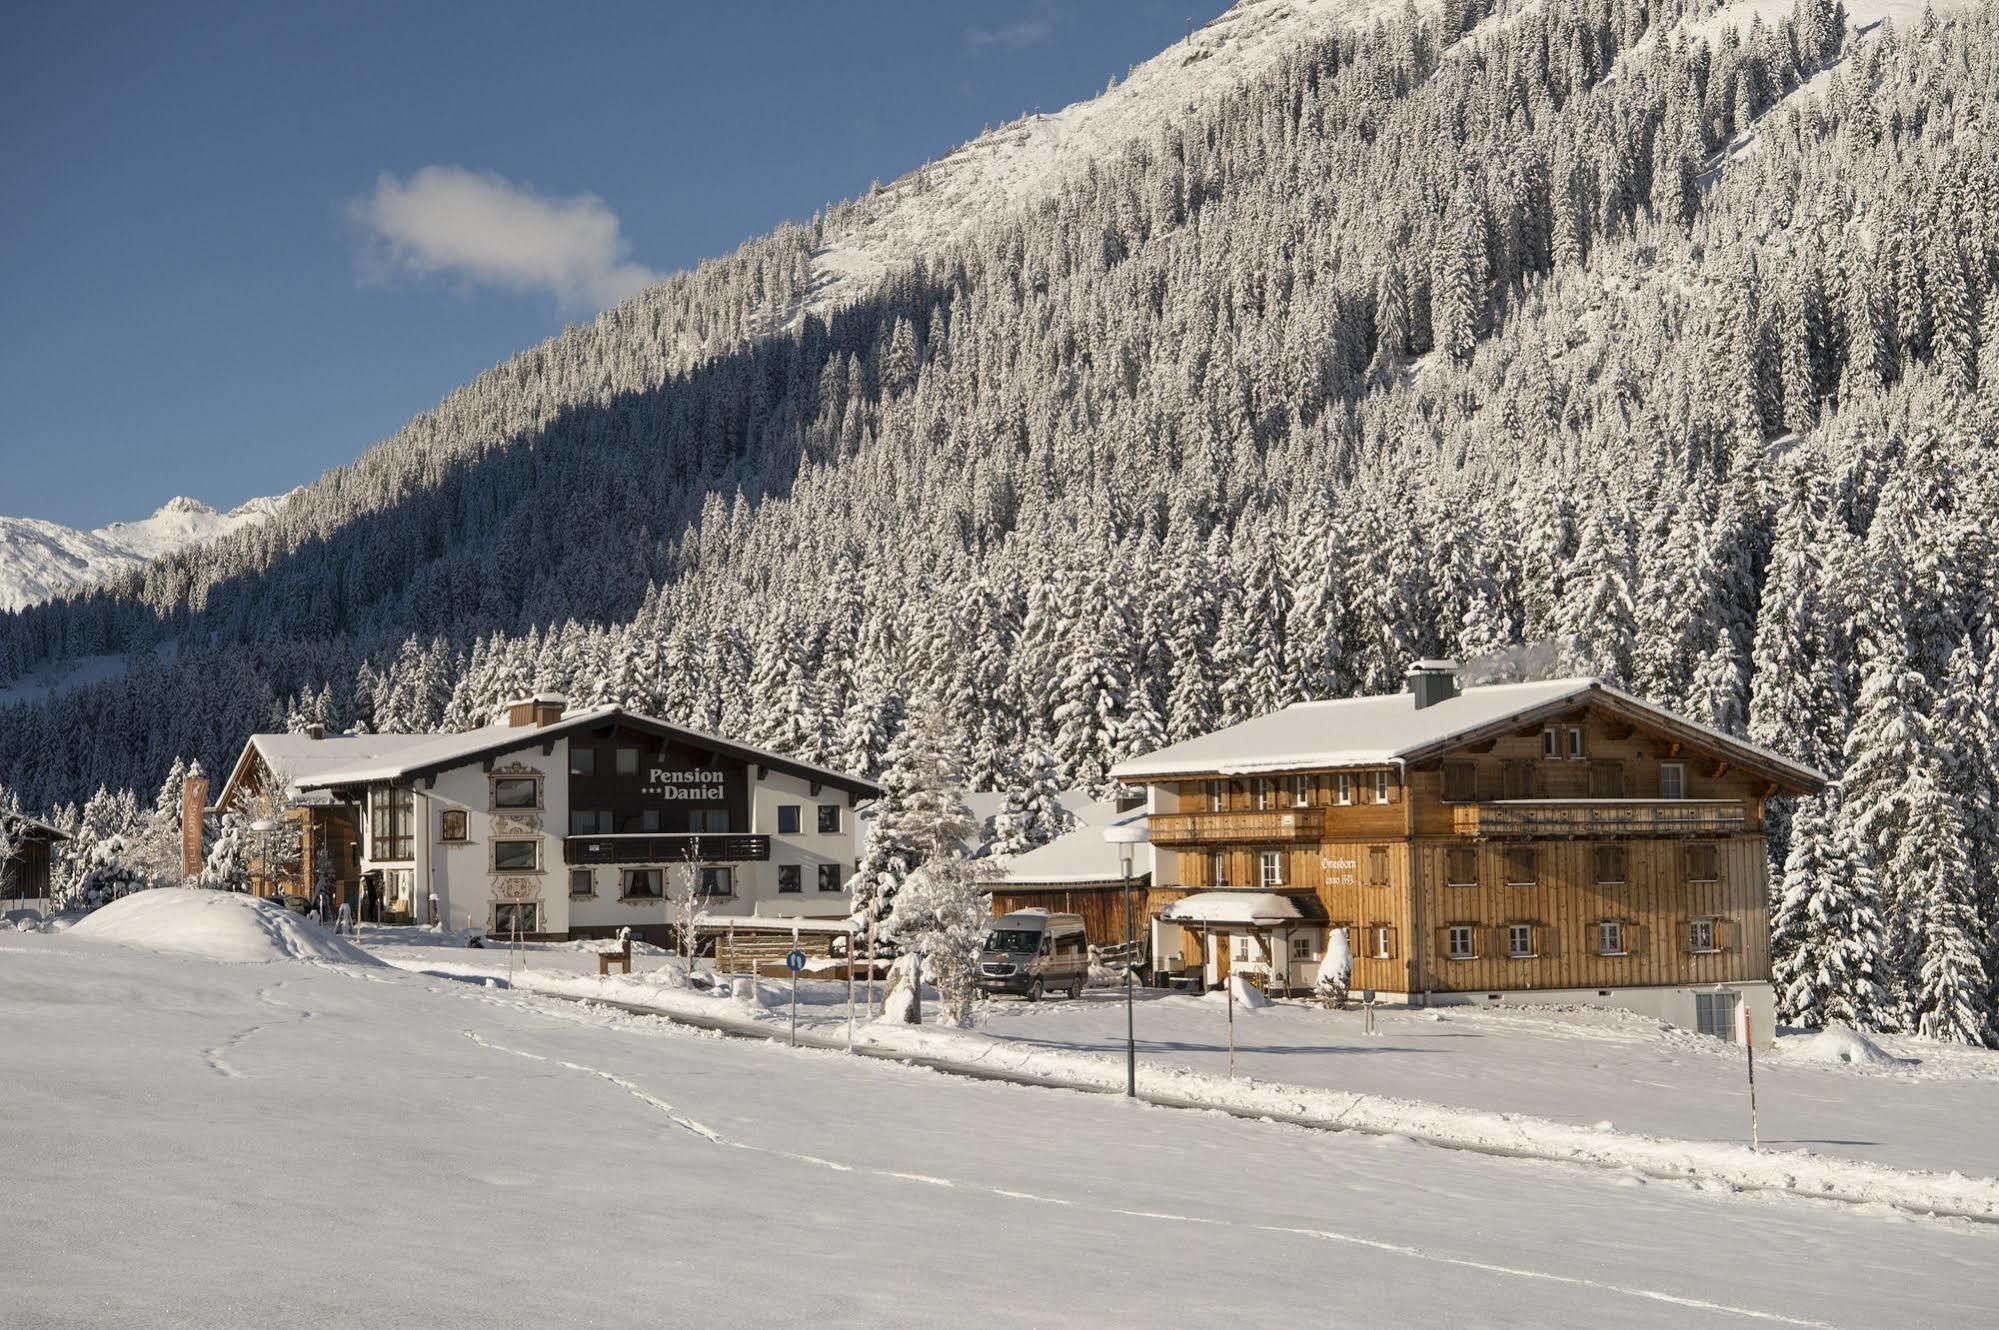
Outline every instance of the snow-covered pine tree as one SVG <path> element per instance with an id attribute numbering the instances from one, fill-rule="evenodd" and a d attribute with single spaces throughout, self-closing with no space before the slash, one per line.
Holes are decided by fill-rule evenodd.
<path id="1" fill-rule="evenodd" d="M 994 815 L 990 838 L 984 852 L 994 858 L 1011 858 L 1044 845 L 1070 829 L 1075 819 L 1060 802 L 1062 791 L 1058 767 L 1051 754 L 1037 748 L 1028 760 L 1029 778 L 1026 784 L 1008 792 L 1002 808 Z"/>
<path id="2" fill-rule="evenodd" d="M 1886 941 L 1877 910 L 1878 883 L 1866 856 L 1853 845 L 1841 843 L 1833 812 L 1839 798 L 1836 790 L 1801 800 L 1792 812 L 1789 853 L 1782 872 L 1783 894 L 1772 919 L 1772 977 L 1781 1016 L 1795 1024 L 1817 1027 L 1840 1023 L 1866 1030 L 1887 1029 L 1886 997 L 1875 974 L 1885 962 Z"/>

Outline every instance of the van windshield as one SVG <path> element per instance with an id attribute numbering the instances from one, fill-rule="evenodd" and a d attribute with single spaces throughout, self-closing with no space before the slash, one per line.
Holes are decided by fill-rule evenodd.
<path id="1" fill-rule="evenodd" d="M 996 929 L 989 932 L 985 938 L 984 949 L 990 952 L 1023 953 L 1037 950 L 1042 934 L 1040 930 L 1018 929 Z"/>

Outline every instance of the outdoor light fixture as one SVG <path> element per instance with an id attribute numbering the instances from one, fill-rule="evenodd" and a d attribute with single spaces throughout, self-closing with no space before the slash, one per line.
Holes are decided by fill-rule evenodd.
<path id="1" fill-rule="evenodd" d="M 1114 824 L 1105 828 L 1103 834 L 1106 842 L 1117 847 L 1121 866 L 1126 928 L 1125 949 L 1125 990 L 1127 1013 L 1127 1098 L 1136 1098 L 1136 1077 L 1133 973 L 1135 946 L 1131 882 L 1136 846 L 1149 842 L 1149 830 L 1143 818 Z"/>

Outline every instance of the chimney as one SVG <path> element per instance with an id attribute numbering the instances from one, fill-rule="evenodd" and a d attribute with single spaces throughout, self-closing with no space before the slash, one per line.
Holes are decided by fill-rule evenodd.
<path id="1" fill-rule="evenodd" d="M 1460 689 L 1457 677 L 1458 663 L 1450 660 L 1420 660 L 1411 665 L 1408 672 L 1408 688 L 1414 700 L 1414 709 L 1419 710 L 1460 695 Z"/>
<path id="2" fill-rule="evenodd" d="M 566 698 L 556 694 L 537 694 L 509 702 L 507 708 L 507 724 L 511 727 L 544 727 L 562 720 L 566 707 Z"/>
<path id="3" fill-rule="evenodd" d="M 182 849 L 184 877 L 196 876 L 203 870 L 205 860 L 203 834 L 209 791 L 209 780 L 197 771 L 184 779 L 182 798 Z"/>

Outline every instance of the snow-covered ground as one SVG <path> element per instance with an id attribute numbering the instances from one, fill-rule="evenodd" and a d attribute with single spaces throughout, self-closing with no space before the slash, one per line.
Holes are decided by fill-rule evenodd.
<path id="1" fill-rule="evenodd" d="M 0 1326 L 730 1324 L 806 1319 L 821 1325 L 920 1326 L 967 1318 L 1044 1326 L 1271 1321 L 1388 1325 L 1962 1325 L 1983 1323 L 1999 1295 L 1999 1228 L 1427 1146 L 1400 1137 L 1335 1133 L 967 1079 L 824 1051 L 717 1038 L 660 1021 L 422 973 L 303 959 L 274 940 L 266 964 L 239 964 L 70 932 L 0 936 L 0 1113 L 10 1145 L 0 1160 L 9 1229 Z M 1022 1010 L 1021 1024 L 1095 1021 L 1088 1002 Z M 552 948 L 529 956 L 552 982 L 588 953 Z M 421 960 L 418 947 L 362 937 L 384 960 Z M 1913 1101 L 1951 1081 L 1900 1082 Z M 835 990 L 815 985 L 824 1021 Z M 458 950 L 475 967 L 500 953 Z"/>

